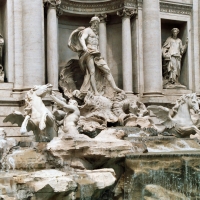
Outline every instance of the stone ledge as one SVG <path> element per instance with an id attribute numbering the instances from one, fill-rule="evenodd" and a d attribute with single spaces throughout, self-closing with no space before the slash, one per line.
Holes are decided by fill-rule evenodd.
<path id="1" fill-rule="evenodd" d="M 14 86 L 14 83 L 0 83 L 0 90 L 8 90 L 8 89 L 12 90 Z"/>

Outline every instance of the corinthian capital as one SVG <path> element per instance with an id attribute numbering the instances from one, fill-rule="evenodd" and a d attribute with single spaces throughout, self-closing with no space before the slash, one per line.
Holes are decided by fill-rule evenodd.
<path id="1" fill-rule="evenodd" d="M 131 17 L 137 13 L 137 10 L 135 9 L 124 8 L 123 10 L 119 11 L 117 11 L 117 15 L 121 17 Z"/>
<path id="2" fill-rule="evenodd" d="M 99 18 L 101 23 L 102 22 L 106 22 L 107 20 L 107 14 L 103 13 L 97 15 Z"/>
<path id="3" fill-rule="evenodd" d="M 61 1 L 62 0 L 43 0 L 44 6 L 51 7 L 51 8 L 55 8 L 57 12 L 57 16 L 63 15 L 62 14 L 63 12 L 61 8 L 60 9 Z"/>
<path id="4" fill-rule="evenodd" d="M 45 4 L 48 4 L 55 7 L 60 6 L 61 2 L 61 0 L 43 0 L 44 5 Z"/>

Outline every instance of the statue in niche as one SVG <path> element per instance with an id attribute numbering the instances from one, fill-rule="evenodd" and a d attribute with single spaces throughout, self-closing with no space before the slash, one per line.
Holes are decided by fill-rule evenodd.
<path id="1" fill-rule="evenodd" d="M 3 51 L 4 43 L 4 39 L 1 33 L 0 36 L 0 83 L 3 82 L 4 82 L 4 77 L 3 62 Z"/>
<path id="2" fill-rule="evenodd" d="M 179 32 L 179 30 L 178 28 L 174 28 L 171 30 L 172 34 L 170 37 L 168 37 L 164 44 L 162 48 L 163 66 L 163 87 L 164 89 L 168 89 L 179 88 L 186 89 L 186 86 L 180 84 L 179 81 L 180 74 L 181 70 L 181 60 L 182 56 L 185 52 L 187 48 L 188 44 L 188 38 L 186 41 L 185 45 L 182 45 L 182 41 L 177 36 Z"/>
<path id="3" fill-rule="evenodd" d="M 27 92 L 25 99 L 25 104 L 24 111 L 25 115 L 18 111 L 15 111 L 7 116 L 3 121 L 4 122 L 10 122 L 13 124 L 15 123 L 22 128 L 20 128 L 20 134 L 24 134 L 30 131 L 33 131 L 35 138 L 37 142 L 46 141 L 53 139 L 53 137 L 57 136 L 57 127 L 56 123 L 55 118 L 51 112 L 44 104 L 42 100 L 47 94 L 51 94 L 52 90 L 52 86 L 51 84 L 48 84 L 44 85 L 38 85 L 34 86 L 31 90 Z"/>
<path id="4" fill-rule="evenodd" d="M 99 95 L 105 93 L 102 91 L 106 88 L 101 86 L 105 85 L 105 81 L 108 81 L 109 84 L 113 90 L 117 92 L 121 92 L 122 90 L 116 86 L 115 82 L 108 66 L 104 59 L 101 57 L 101 53 L 99 52 L 99 48 L 98 31 L 100 19 L 96 16 L 95 16 L 91 18 L 90 22 L 91 26 L 87 28 L 83 27 L 80 27 L 72 32 L 69 38 L 68 45 L 71 50 L 78 53 L 79 57 L 79 64 L 81 69 L 84 74 L 84 79 L 80 89 L 81 92 L 85 93 L 91 88 L 95 95 Z M 102 82 L 99 85 L 98 82 Z"/>

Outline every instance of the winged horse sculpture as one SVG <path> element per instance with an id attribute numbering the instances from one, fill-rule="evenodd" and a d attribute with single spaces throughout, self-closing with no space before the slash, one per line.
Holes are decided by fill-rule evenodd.
<path id="1" fill-rule="evenodd" d="M 198 128 L 200 124 L 199 115 L 200 110 L 199 109 L 199 102 L 195 93 L 191 93 L 193 94 L 187 94 L 182 96 L 178 99 L 176 101 L 175 106 L 171 109 L 162 106 L 158 106 L 152 105 L 147 107 L 147 109 L 152 111 L 165 127 L 166 128 L 161 131 L 166 131 L 178 137 L 189 137 L 192 133 L 192 135 L 196 134 L 196 133 L 200 135 L 200 131 Z M 193 120 L 192 116 L 192 112 L 195 112 L 197 116 L 198 114 L 198 118 L 197 120 Z"/>
<path id="2" fill-rule="evenodd" d="M 25 110 L 24 108 L 25 115 L 18 111 L 15 111 L 7 116 L 3 121 L 4 122 L 11 122 L 12 124 L 16 123 L 19 126 L 21 126 L 20 132 L 21 134 L 25 134 L 26 132 L 33 131 L 36 141 L 48 141 L 52 139 L 53 139 L 53 137 L 57 136 L 57 128 L 55 119 L 53 115 L 47 108 L 44 104 L 42 100 L 42 98 L 46 96 L 46 94 L 51 93 L 52 91 L 52 86 L 51 84 L 47 84 L 45 85 L 38 85 L 34 86 L 31 90 L 27 92 L 25 99 Z"/>

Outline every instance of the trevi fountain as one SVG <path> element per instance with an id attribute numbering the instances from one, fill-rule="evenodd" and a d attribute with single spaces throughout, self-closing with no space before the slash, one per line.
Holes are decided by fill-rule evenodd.
<path id="1" fill-rule="evenodd" d="M 0 0 L 0 200 L 200 200 L 200 52 L 200 2 L 196 0 Z"/>

